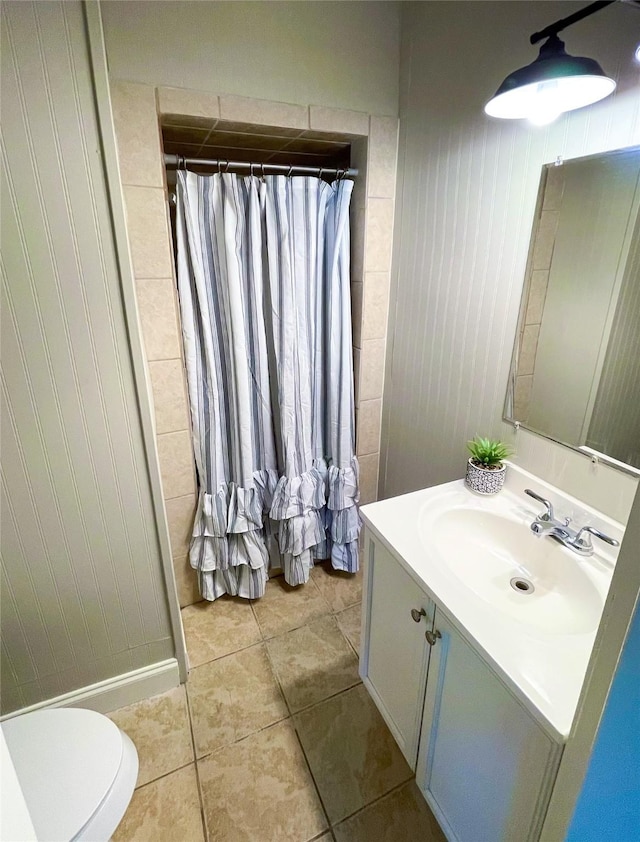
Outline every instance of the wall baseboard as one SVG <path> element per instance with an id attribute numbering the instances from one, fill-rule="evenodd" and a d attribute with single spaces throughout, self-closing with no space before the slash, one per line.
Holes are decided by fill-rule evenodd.
<path id="1" fill-rule="evenodd" d="M 99 682 L 59 696 L 12 712 L 0 717 L 1 722 L 20 715 L 47 708 L 72 707 L 86 708 L 102 713 L 107 713 L 164 692 L 180 684 L 179 666 L 177 660 L 173 658 Z"/>

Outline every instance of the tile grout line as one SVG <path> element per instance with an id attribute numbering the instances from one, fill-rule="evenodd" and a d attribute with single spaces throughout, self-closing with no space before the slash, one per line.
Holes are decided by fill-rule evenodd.
<path id="1" fill-rule="evenodd" d="M 214 757 L 222 751 L 254 737 L 275 726 L 286 722 L 293 718 L 289 715 L 280 718 L 254 731 L 228 743 L 219 746 L 201 756 L 196 758 L 196 763 Z"/>
<path id="2" fill-rule="evenodd" d="M 204 805 L 204 800 L 196 750 L 195 737 L 188 686 L 189 675 L 185 684 L 185 695 L 190 731 L 196 778 L 200 808 L 201 820 L 205 842 L 209 841 L 209 834 L 206 817 L 206 813 Z"/>
<path id="3" fill-rule="evenodd" d="M 286 716 L 281 717 L 246 735 L 217 747 L 211 751 L 204 754 L 198 758 L 194 740 L 194 753 L 196 757 L 196 762 L 202 760 L 215 754 L 222 749 L 234 745 L 271 727 L 292 718 L 292 715 L 286 698 L 272 664 L 270 656 L 265 641 L 258 641 L 248 647 L 231 653 L 215 660 L 220 660 L 224 657 L 230 657 L 251 648 L 260 646 L 264 649 L 274 681 L 278 687 L 287 712 Z M 214 663 L 212 661 L 206 663 Z M 205 666 L 204 664 L 199 666 Z"/>
<path id="4" fill-rule="evenodd" d="M 314 620 L 317 620 L 330 615 L 336 617 L 350 609 L 354 608 L 361 605 L 361 599 L 346 604 L 339 608 L 334 608 L 327 602 L 326 598 L 322 597 L 329 608 L 326 613 L 318 615 L 310 620 L 303 621 L 300 626 L 297 626 L 280 631 L 273 635 L 269 635 L 263 631 L 252 603 L 260 601 L 256 599 L 249 600 L 254 618 L 258 626 L 262 639 L 266 642 L 289 632 L 301 628 Z M 208 601 L 201 597 L 199 600 L 188 605 L 181 606 L 181 611 L 185 608 L 200 604 L 202 602 L 216 602 L 214 601 Z M 167 501 L 181 499 L 187 497 L 192 497 L 191 493 L 170 498 L 165 498 Z M 188 550 L 175 556 L 176 560 L 188 557 Z M 172 432 L 183 432 L 181 431 L 169 431 Z M 167 433 L 157 434 L 164 435 Z"/>
<path id="5" fill-rule="evenodd" d="M 135 787 L 134 792 L 135 793 L 143 789 L 152 784 L 154 784 L 163 779 L 177 772 L 187 768 L 192 765 L 195 765 L 195 759 L 179 765 L 169 771 L 163 773 L 145 782 L 145 783 Z"/>
<path id="6" fill-rule="evenodd" d="M 344 611 L 358 604 L 358 602 L 341 606 L 339 610 L 327 599 L 315 581 L 310 577 L 314 590 L 328 609 L 320 615 L 307 620 L 300 625 L 273 635 L 267 635 L 260 623 L 254 604 L 254 600 L 249 601 L 254 622 L 260 635 L 260 639 L 244 647 L 198 664 L 193 670 L 261 644 L 267 656 L 272 677 L 279 691 L 288 715 L 240 739 L 216 748 L 213 752 L 198 757 L 196 746 L 190 695 L 186 684 L 185 691 L 192 747 L 200 807 L 201 820 L 205 835 L 205 840 L 209 840 L 209 830 L 207 825 L 203 791 L 200 777 L 199 762 L 208 757 L 212 757 L 221 750 L 240 742 L 279 724 L 289 721 L 293 729 L 327 824 L 327 828 L 315 838 L 319 838 L 328 831 L 334 841 L 333 826 L 323 801 L 315 778 L 300 739 L 294 718 L 295 714 L 303 713 L 360 685 L 361 680 L 294 713 L 283 688 L 281 680 L 275 667 L 269 649 L 268 643 L 327 617 L 332 617 L 340 635 L 357 659 L 359 657 L 353 645 L 340 626 L 337 616 Z"/>
<path id="7" fill-rule="evenodd" d="M 332 831 L 341 824 L 350 820 L 381 801 L 409 784 L 410 782 L 415 780 L 415 775 L 412 775 L 410 778 L 396 785 L 386 792 L 365 804 L 352 813 L 346 816 L 331 826 Z"/>
<path id="8" fill-rule="evenodd" d="M 343 819 L 336 823 L 332 823 L 323 800 L 306 752 L 302 743 L 301 737 L 294 717 L 292 715 L 292 722 L 296 736 L 302 752 L 323 810 L 326 816 L 328 823 L 328 828 L 334 840 L 336 839 L 333 830 Z M 305 713 L 328 700 L 324 699 L 305 709 Z M 329 698 L 336 698 L 338 695 L 345 694 L 355 688 L 350 687 Z M 359 686 L 358 684 L 353 687 Z M 365 807 L 370 805 L 364 805 Z"/>
<path id="9" fill-rule="evenodd" d="M 359 650 L 356 649 L 356 648 L 349 638 L 348 639 L 345 634 L 345 638 L 346 638 L 348 643 L 355 655 L 358 660 L 358 664 L 359 663 L 360 655 Z"/>
<path id="10" fill-rule="evenodd" d="M 292 717 L 297 714 L 305 712 L 327 700 L 332 699 L 344 692 L 353 688 L 363 682 L 359 676 L 356 682 L 314 702 L 294 711 L 286 695 L 278 673 L 273 663 L 266 641 L 265 642 L 265 647 L 267 651 L 267 656 L 269 660 L 274 677 L 281 692 L 290 715 Z M 339 627 L 338 630 L 344 639 L 348 646 L 351 646 Z M 309 628 L 308 624 L 300 628 Z M 282 636 L 290 632 L 285 632 Z M 272 641 L 277 638 L 271 638 Z"/>
<path id="11" fill-rule="evenodd" d="M 329 826 L 311 839 L 306 842 L 319 842 L 319 840 L 322 840 L 325 835 L 328 834 L 331 842 L 335 842 L 335 837 L 330 826 Z"/>
<path id="12" fill-rule="evenodd" d="M 296 631 L 309 626 L 313 622 L 317 621 L 331 615 L 336 621 L 339 630 L 359 660 L 359 653 L 349 639 L 342 629 L 337 619 L 338 615 L 349 609 L 361 604 L 361 601 L 346 606 L 337 611 L 334 610 L 323 597 L 324 602 L 328 605 L 328 611 L 325 613 L 304 621 L 298 626 L 292 628 L 288 628 L 273 635 L 267 635 L 263 630 L 258 619 L 253 603 L 258 600 L 249 600 L 250 607 L 261 637 L 261 641 L 255 641 L 236 650 L 219 655 L 197 664 L 190 663 L 190 667 L 194 669 L 222 658 L 250 648 L 260 642 L 268 643 L 270 641 L 283 636 L 291 632 Z M 204 599 L 186 606 L 181 606 L 181 614 L 184 609 L 208 602 Z"/>
<path id="13" fill-rule="evenodd" d="M 153 357 L 151 358 L 146 358 L 147 363 L 164 362 L 178 362 L 178 361 L 182 362 L 182 357 Z"/>
<path id="14" fill-rule="evenodd" d="M 248 740 L 263 732 L 276 726 L 281 725 L 292 719 L 291 715 L 287 715 L 256 730 L 233 741 L 217 747 L 211 751 L 204 754 L 196 759 L 196 763 L 209 759 L 214 757 L 223 751 Z"/>
<path id="15" fill-rule="evenodd" d="M 326 807 L 315 778 L 308 758 L 301 740 L 295 721 L 292 716 L 292 726 L 294 730 L 295 737 L 302 753 L 310 777 L 319 802 L 327 823 L 327 827 L 323 830 L 323 834 L 328 829 L 333 837 L 331 818 L 330 818 Z"/>
<path id="16" fill-rule="evenodd" d="M 292 713 L 292 717 L 300 714 L 307 713 L 311 710 L 327 701 L 332 700 L 345 693 L 353 689 L 363 683 L 359 676 L 358 679 L 355 683 L 343 688 L 340 690 L 332 694 L 314 702 Z"/>
<path id="17" fill-rule="evenodd" d="M 331 822 L 330 818 L 319 791 L 319 787 L 314 775 L 300 736 L 296 722 L 294 717 L 292 717 L 293 724 L 297 738 L 304 756 L 321 804 L 329 822 L 329 830 L 334 840 L 335 840 L 334 828 L 351 816 L 348 816 L 335 823 Z M 341 691 L 333 696 L 328 698 L 333 699 L 340 695 L 345 694 L 361 684 L 363 682 L 358 682 L 360 683 Z M 385 794 L 360 808 L 351 815 L 354 815 L 382 798 L 389 793 Z M 303 710 L 304 714 L 328 700 L 326 698 Z M 400 786 L 404 785 L 406 781 L 399 785 Z"/>
<path id="18" fill-rule="evenodd" d="M 190 661 L 190 668 L 195 669 L 220 660 L 223 658 L 245 651 L 250 648 L 264 642 L 263 640 L 257 640 L 233 651 L 218 655 L 208 660 L 195 664 Z M 201 603 L 193 603 L 193 605 L 198 605 Z M 201 601 L 206 602 L 206 599 Z M 191 607 L 190 605 L 185 607 Z"/>
<path id="19" fill-rule="evenodd" d="M 282 695 L 288 714 L 273 721 L 237 739 L 219 746 L 214 749 L 199 756 L 195 747 L 195 739 L 194 742 L 194 752 L 195 762 L 203 760 L 216 754 L 221 750 L 241 742 L 287 720 L 291 720 L 293 726 L 295 727 L 294 718 L 297 714 L 305 713 L 325 702 L 351 690 L 358 686 L 362 683 L 361 678 L 354 684 L 342 689 L 331 695 L 319 700 L 304 708 L 297 711 L 292 711 L 282 688 L 281 682 L 271 666 L 275 681 Z M 264 645 L 261 641 L 253 645 L 255 646 Z M 237 653 L 230 653 L 229 657 Z M 268 655 L 270 663 L 271 665 L 271 660 Z"/>
<path id="20" fill-rule="evenodd" d="M 283 699 L 286 707 L 289 712 L 289 717 L 292 718 L 293 714 L 289 701 L 285 693 L 279 676 L 275 668 L 267 642 L 268 641 L 263 641 L 263 645 L 266 653 L 270 668 L 274 679 L 277 685 Z"/>
<path id="21" fill-rule="evenodd" d="M 322 798 L 308 759 L 301 742 L 294 718 L 294 713 L 283 688 L 282 682 L 274 665 L 268 644 L 272 640 L 286 636 L 297 629 L 289 629 L 271 637 L 265 635 L 258 620 L 251 600 L 252 615 L 260 634 L 261 639 L 248 646 L 198 665 L 202 666 L 257 646 L 261 644 L 266 653 L 272 678 L 278 689 L 289 715 L 277 720 L 245 737 L 219 747 L 214 751 L 199 757 L 197 755 L 191 700 L 187 682 L 185 692 L 196 778 L 198 789 L 202 827 L 205 834 L 205 840 L 209 840 L 209 831 L 207 824 L 203 790 L 199 766 L 200 761 L 213 756 L 220 750 L 234 745 L 267 729 L 289 721 L 295 733 L 297 742 L 300 747 L 326 822 L 326 828 L 315 838 L 320 839 L 325 833 L 329 833 L 333 842 L 336 842 L 332 824 Z M 327 612 L 318 617 L 314 617 L 298 628 L 308 627 L 312 623 L 331 616 L 341 637 L 357 658 L 355 649 L 337 621 L 337 615 L 353 606 L 344 606 L 338 611 L 326 600 L 316 584 L 316 589 L 328 608 Z M 303 713 L 358 686 L 360 682 L 359 679 L 356 683 L 296 712 Z M 364 805 L 363 809 L 370 805 Z"/>
<path id="22" fill-rule="evenodd" d="M 250 601 L 254 616 L 261 634 L 264 641 L 270 640 L 292 631 L 294 631 L 305 626 L 310 622 L 309 618 L 304 619 L 299 626 L 284 629 L 272 635 L 268 635 L 263 629 L 253 604 L 259 602 L 259 598 Z M 314 581 L 314 585 L 319 596 L 327 607 L 327 611 L 312 619 L 319 619 L 332 613 L 332 608 L 320 591 L 320 590 Z M 311 576 L 306 584 L 310 584 L 312 581 Z M 273 578 L 280 578 L 279 576 Z"/>
<path id="23" fill-rule="evenodd" d="M 280 718 L 238 739 L 217 747 L 211 751 L 198 756 L 195 744 L 195 737 L 193 729 L 193 722 L 191 716 L 190 698 L 187 690 L 187 697 L 194 750 L 195 762 L 199 761 L 216 754 L 220 750 L 247 739 L 275 725 L 290 719 L 295 728 L 293 717 L 298 714 L 307 712 L 317 706 L 346 692 L 362 684 L 360 677 L 355 683 L 298 710 L 293 711 L 285 693 L 279 676 L 275 668 L 267 645 L 268 641 L 257 641 L 249 646 L 213 660 L 220 660 L 225 657 L 229 657 L 257 646 L 263 646 L 265 650 L 273 678 L 282 696 L 288 715 Z M 339 627 L 338 629 L 346 643 L 351 646 Z M 196 669 L 214 661 L 210 661 L 192 668 Z M 282 637 L 290 632 L 284 632 Z"/>

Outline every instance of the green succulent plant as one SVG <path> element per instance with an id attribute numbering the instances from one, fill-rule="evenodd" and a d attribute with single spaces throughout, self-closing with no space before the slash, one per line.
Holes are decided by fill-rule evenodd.
<path id="1" fill-rule="evenodd" d="M 475 436 L 473 440 L 467 443 L 467 447 L 475 464 L 489 468 L 500 467 L 503 460 L 513 454 L 513 450 L 509 446 L 498 440 L 493 440 L 479 436 Z"/>

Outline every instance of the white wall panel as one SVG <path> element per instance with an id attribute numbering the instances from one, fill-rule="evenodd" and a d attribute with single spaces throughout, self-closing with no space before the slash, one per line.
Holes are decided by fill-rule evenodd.
<path id="1" fill-rule="evenodd" d="M 466 457 L 465 442 L 475 434 L 512 436 L 501 420 L 541 166 L 559 156 L 570 158 L 640 143 L 640 101 L 637 66 L 633 62 L 640 12 L 618 4 L 572 27 L 566 34 L 567 52 L 594 57 L 618 79 L 618 92 L 600 104 L 564 116 L 547 128 L 535 128 L 524 123 L 492 120 L 484 115 L 483 107 L 507 73 L 533 60 L 538 52 L 528 44 L 529 34 L 576 9 L 572 3 L 420 2 L 404 4 L 402 55 L 400 152 L 394 260 L 395 307 L 391 308 L 392 341 L 388 357 L 384 404 L 381 491 L 386 497 L 463 476 Z"/>
<path id="2" fill-rule="evenodd" d="M 397 2 L 318 2 L 243 2 L 188 2 L 184 0 L 104 0 L 101 4 L 110 77 L 154 85 L 163 85 L 291 103 L 319 105 L 397 117 L 398 101 L 398 66 L 401 4 Z"/>
<path id="3" fill-rule="evenodd" d="M 3 256 L 2 321 L 2 603 L 3 713 L 173 656 L 174 652 L 118 276 L 102 165 L 82 7 L 79 2 L 3 3 L 2 8 L 2 234 Z"/>

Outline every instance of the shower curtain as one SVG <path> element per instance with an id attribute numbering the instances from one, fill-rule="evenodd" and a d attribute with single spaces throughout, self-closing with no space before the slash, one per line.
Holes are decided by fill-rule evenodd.
<path id="1" fill-rule="evenodd" d="M 227 173 L 204 176 L 179 170 L 177 190 L 177 245 L 178 285 L 199 495 L 190 548 L 190 565 L 197 571 L 201 596 L 210 601 L 226 593 L 254 599 L 264 594 L 269 566 L 281 566 L 288 584 L 306 583 L 315 559 L 331 558 L 333 568 L 354 573 L 358 568 L 358 463 L 354 453 L 354 413 L 349 266 L 349 204 L 353 183 L 342 179 L 330 185 L 318 178 L 285 176 L 245 177 Z"/>

